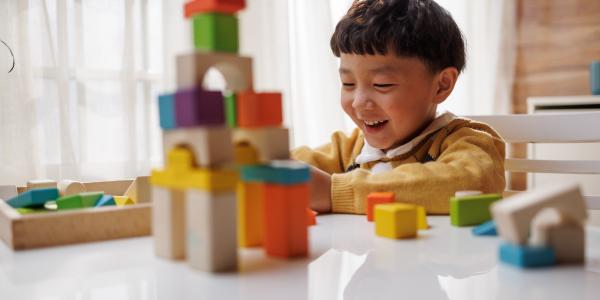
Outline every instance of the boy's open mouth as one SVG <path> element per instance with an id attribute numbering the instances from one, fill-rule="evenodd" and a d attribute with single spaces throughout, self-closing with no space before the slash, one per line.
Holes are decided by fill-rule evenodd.
<path id="1" fill-rule="evenodd" d="M 383 127 L 386 123 L 387 125 L 388 120 L 383 120 L 379 121 L 364 121 L 365 126 L 373 129 Z"/>

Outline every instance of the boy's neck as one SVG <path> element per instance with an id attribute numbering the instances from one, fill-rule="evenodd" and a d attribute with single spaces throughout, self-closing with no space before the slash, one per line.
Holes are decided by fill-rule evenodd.
<path id="1" fill-rule="evenodd" d="M 409 142 L 416 137 L 422 133 L 435 119 L 437 115 L 433 113 L 433 116 L 431 116 L 425 119 L 419 128 L 412 133 L 412 134 L 408 136 L 404 139 L 394 144 L 390 147 L 387 149 L 380 149 L 383 153 L 387 153 L 387 151 L 394 149 Z"/>

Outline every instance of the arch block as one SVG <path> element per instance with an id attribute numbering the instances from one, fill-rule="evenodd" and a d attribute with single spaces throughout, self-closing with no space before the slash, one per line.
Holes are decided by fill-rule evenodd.
<path id="1" fill-rule="evenodd" d="M 164 162 L 168 161 L 167 155 L 168 151 L 178 146 L 184 146 L 191 150 L 194 156 L 195 162 L 198 166 L 207 167 L 214 167 L 234 161 L 234 155 L 233 146 L 231 140 L 231 129 L 225 126 L 208 126 L 206 127 L 182 128 L 175 130 L 163 131 L 163 148 L 165 152 Z"/>
<path id="2" fill-rule="evenodd" d="M 197 51 L 196 52 L 180 55 L 176 57 L 177 75 L 177 85 L 178 89 L 190 88 L 191 87 L 202 86 L 205 74 L 212 66 L 221 72 L 225 79 L 226 83 L 226 89 L 233 91 L 239 91 L 252 89 L 253 78 L 252 77 L 252 60 L 251 58 L 229 53 Z"/>

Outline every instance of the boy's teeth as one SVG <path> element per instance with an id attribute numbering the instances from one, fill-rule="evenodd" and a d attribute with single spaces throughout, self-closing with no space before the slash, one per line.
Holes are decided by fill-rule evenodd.
<path id="1" fill-rule="evenodd" d="M 377 125 L 386 121 L 364 121 L 365 123 L 366 124 L 370 126 Z"/>

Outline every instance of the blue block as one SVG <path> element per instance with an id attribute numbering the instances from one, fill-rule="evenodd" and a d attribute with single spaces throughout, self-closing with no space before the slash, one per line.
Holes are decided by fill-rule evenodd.
<path id="1" fill-rule="evenodd" d="M 490 220 L 490 221 L 484 223 L 480 225 L 473 228 L 472 231 L 473 234 L 479 236 L 495 236 L 499 235 L 497 233 L 496 224 L 494 220 Z"/>
<path id="2" fill-rule="evenodd" d="M 159 112 L 160 126 L 164 129 L 173 129 L 177 127 L 176 119 L 175 114 L 175 105 L 174 94 L 163 94 L 158 96 Z"/>
<path id="3" fill-rule="evenodd" d="M 242 166 L 241 173 L 243 181 L 250 182 L 261 182 L 288 185 L 306 183 L 310 178 L 310 170 L 307 164 L 291 160 L 278 160 L 270 162 L 268 165 L 250 165 Z"/>
<path id="4" fill-rule="evenodd" d="M 116 203 L 113 196 L 111 195 L 103 195 L 101 199 L 96 203 L 95 207 L 108 206 L 112 206 L 116 205 Z"/>
<path id="5" fill-rule="evenodd" d="M 523 268 L 542 267 L 554 265 L 556 260 L 555 257 L 555 253 L 553 249 L 548 247 L 537 247 L 518 245 L 507 243 L 502 243 L 499 250 L 500 261 L 512 265 Z"/>
<path id="6" fill-rule="evenodd" d="M 43 188 L 41 189 L 36 189 L 30 190 L 8 200 L 7 202 L 11 207 L 16 208 L 36 207 L 40 207 L 44 205 L 47 201 L 56 200 L 59 196 L 59 192 L 57 188 Z"/>

